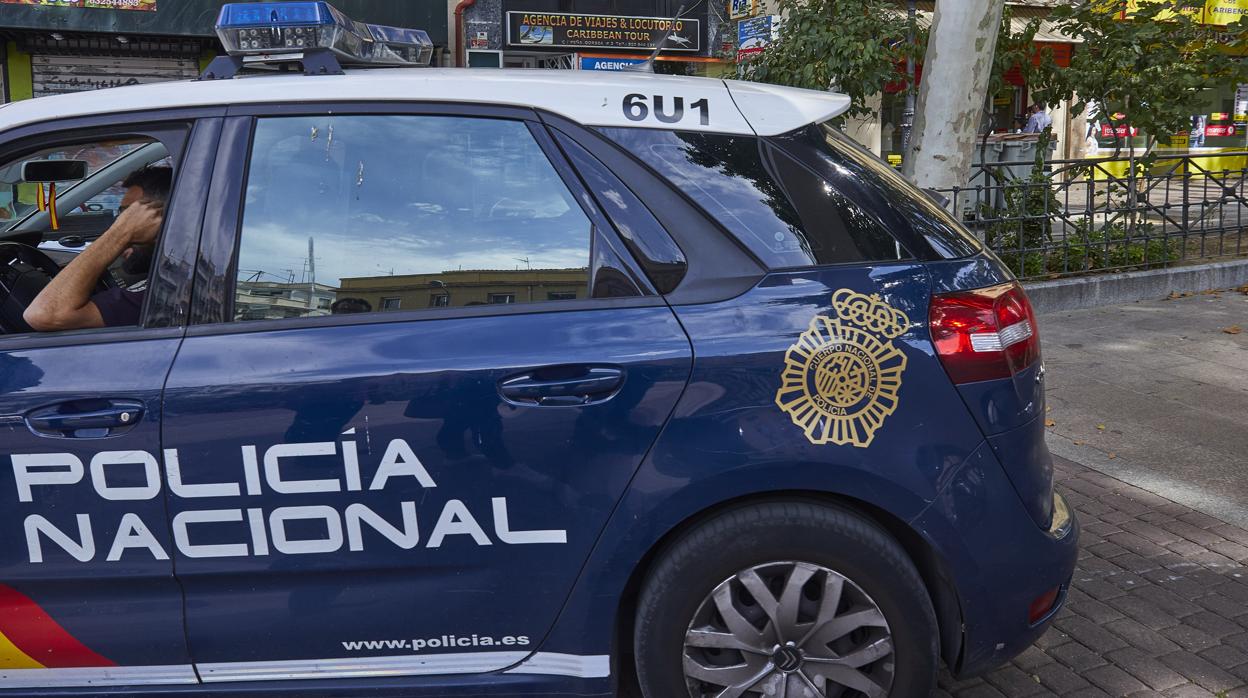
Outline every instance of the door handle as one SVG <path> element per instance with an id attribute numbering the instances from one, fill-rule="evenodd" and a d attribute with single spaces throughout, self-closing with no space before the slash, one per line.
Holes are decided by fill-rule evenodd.
<path id="1" fill-rule="evenodd" d="M 604 401 L 614 396 L 622 385 L 625 377 L 623 369 L 616 367 L 559 366 L 548 367 L 531 372 L 506 378 L 499 382 L 499 392 L 507 400 L 515 404 L 530 406 L 575 406 L 592 404 Z"/>
<path id="2" fill-rule="evenodd" d="M 33 410 L 25 415 L 25 422 L 32 431 L 42 435 L 63 438 L 97 438 L 117 435 L 129 430 L 143 418 L 146 406 L 141 402 L 133 400 L 107 400 L 93 399 L 88 400 L 63 402 Z"/>

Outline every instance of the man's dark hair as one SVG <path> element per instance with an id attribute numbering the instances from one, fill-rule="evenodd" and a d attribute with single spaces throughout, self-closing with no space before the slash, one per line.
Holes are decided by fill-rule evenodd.
<path id="1" fill-rule="evenodd" d="M 167 203 L 171 190 L 173 175 L 173 168 L 166 166 L 147 166 L 132 173 L 123 181 L 122 186 L 127 189 L 136 186 L 142 189 L 144 193 L 143 199 L 163 204 Z"/>
<path id="2" fill-rule="evenodd" d="M 367 313 L 372 311 L 372 306 L 366 299 L 351 297 L 346 297 L 336 300 L 331 306 L 331 314 Z"/>

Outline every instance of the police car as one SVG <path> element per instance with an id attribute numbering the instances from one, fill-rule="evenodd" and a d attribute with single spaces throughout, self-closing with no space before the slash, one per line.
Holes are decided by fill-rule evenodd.
<path id="1" fill-rule="evenodd" d="M 674 696 L 923 696 L 932 690 L 938 663 L 963 676 L 1002 664 L 1040 636 L 1065 599 L 1076 556 L 1077 524 L 1054 486 L 1044 435 L 1043 367 L 1033 309 L 1009 271 L 940 207 L 828 123 L 849 106 L 844 96 L 742 82 L 647 75 L 361 66 L 428 62 L 422 33 L 362 25 L 320 2 L 227 5 L 218 28 L 230 51 L 198 81 L 129 87 L 15 103 L 0 109 L 0 329 L 0 695 L 127 694 Z M 123 293 L 140 300 L 135 322 L 35 332 L 32 309 L 79 293 L 78 311 Z M 152 261 L 140 280 L 111 261 L 137 234 L 139 213 L 146 210 Z"/>

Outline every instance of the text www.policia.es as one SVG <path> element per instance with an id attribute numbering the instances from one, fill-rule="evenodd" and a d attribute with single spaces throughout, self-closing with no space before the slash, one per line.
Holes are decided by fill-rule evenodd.
<path id="1" fill-rule="evenodd" d="M 500 637 L 472 635 L 468 636 L 446 635 L 435 637 L 394 640 L 366 640 L 342 641 L 343 648 L 348 651 L 379 650 L 404 650 L 419 652 L 429 649 L 447 649 L 497 647 L 527 647 L 531 639 L 524 635 L 508 635 Z"/>

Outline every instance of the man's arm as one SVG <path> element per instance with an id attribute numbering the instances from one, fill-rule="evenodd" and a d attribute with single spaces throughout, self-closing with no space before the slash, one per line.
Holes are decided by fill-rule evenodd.
<path id="1" fill-rule="evenodd" d="M 104 320 L 99 310 L 91 300 L 91 294 L 98 280 L 112 262 L 130 245 L 152 243 L 161 224 L 161 208 L 143 203 L 136 203 L 121 214 L 110 228 L 60 271 L 27 308 L 23 315 L 26 322 L 36 331 L 50 331 L 104 327 Z"/>

